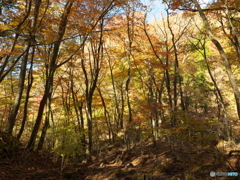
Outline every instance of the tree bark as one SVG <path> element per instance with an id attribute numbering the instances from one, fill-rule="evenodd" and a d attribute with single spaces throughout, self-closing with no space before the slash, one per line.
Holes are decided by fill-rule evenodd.
<path id="1" fill-rule="evenodd" d="M 45 121 L 42 131 L 39 141 L 37 149 L 37 151 L 42 150 L 45 139 L 47 132 L 48 127 L 49 129 L 49 122 L 51 111 L 51 98 L 48 98 L 47 101 L 47 105 L 46 103 L 47 109 L 47 114 L 45 118 Z"/>

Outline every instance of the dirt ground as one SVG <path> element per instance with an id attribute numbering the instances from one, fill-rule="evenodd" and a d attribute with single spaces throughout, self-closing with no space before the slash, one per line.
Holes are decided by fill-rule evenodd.
<path id="1" fill-rule="evenodd" d="M 128 151 L 121 148 L 112 147 L 104 150 L 98 156 L 98 158 L 94 157 L 92 162 L 88 162 L 63 163 L 60 158 L 56 161 L 54 161 L 54 154 L 47 152 L 30 152 L 22 148 L 18 152 L 11 154 L 0 156 L 0 180 L 61 180 L 67 179 L 78 180 L 132 180 L 150 179 L 153 180 L 176 180 L 187 179 L 191 180 L 198 179 L 202 180 L 213 179 L 240 179 L 240 177 L 210 177 L 210 171 L 221 172 L 239 172 L 239 154 L 234 152 L 231 158 L 226 150 L 226 152 L 222 152 L 216 148 L 211 150 L 208 149 L 197 152 L 186 152 L 182 149 L 177 149 L 171 150 L 168 144 L 162 141 L 158 141 L 156 146 L 150 143 L 141 144 Z"/>

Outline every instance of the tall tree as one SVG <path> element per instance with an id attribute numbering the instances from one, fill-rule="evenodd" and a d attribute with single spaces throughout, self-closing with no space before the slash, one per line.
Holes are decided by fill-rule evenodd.
<path id="1" fill-rule="evenodd" d="M 205 33 L 206 33 L 208 37 L 216 47 L 222 60 L 224 65 L 234 94 L 237 110 L 238 117 L 240 118 L 240 95 L 239 86 L 238 86 L 232 70 L 229 58 L 224 49 L 218 38 L 214 34 L 214 32 L 205 13 L 205 12 L 212 11 L 223 10 L 223 11 L 227 10 L 228 12 L 231 8 L 231 10 L 235 10 L 235 8 L 233 7 L 229 7 L 227 1 L 226 2 L 226 6 L 228 7 L 222 7 L 222 6 L 211 8 L 202 9 L 198 0 L 185 1 L 177 0 L 167 0 L 164 2 L 170 2 L 171 6 L 173 10 L 177 9 L 189 11 L 198 12 L 203 22 L 205 29 Z M 234 33 L 232 41 L 234 42 L 236 49 L 238 49 L 236 45 L 237 45 L 238 39 L 234 38 Z M 195 7 L 196 9 L 193 8 Z"/>
<path id="2" fill-rule="evenodd" d="M 37 117 L 36 120 L 32 133 L 27 146 L 29 148 L 33 148 L 34 146 L 37 134 L 38 131 L 41 123 L 45 105 L 46 105 L 47 101 L 47 99 L 51 98 L 53 85 L 54 75 L 55 72 L 57 67 L 57 60 L 60 47 L 66 29 L 67 21 L 73 2 L 69 1 L 68 1 L 65 6 L 64 10 L 62 14 L 59 26 L 57 35 L 57 39 L 54 43 L 53 49 L 53 53 L 51 59 L 49 63 L 49 68 L 46 81 L 45 84 L 45 89 L 43 97 L 40 103 L 40 104 Z"/>
<path id="3" fill-rule="evenodd" d="M 234 94 L 236 102 L 238 116 L 240 119 L 240 93 L 239 88 L 237 84 L 233 73 L 231 67 L 229 59 L 222 46 L 219 41 L 214 35 L 211 29 L 211 27 L 208 20 L 201 7 L 197 0 L 192 0 L 192 1 L 196 7 L 202 19 L 206 29 L 206 32 L 211 41 L 213 42 L 217 49 L 221 57 L 227 72 Z"/>
<path id="4" fill-rule="evenodd" d="M 85 81 L 85 88 L 86 86 L 85 93 L 86 108 L 87 116 L 88 136 L 88 142 L 89 160 L 91 160 L 91 156 L 93 143 L 92 137 L 93 129 L 92 104 L 92 101 L 95 89 L 97 88 L 97 84 L 99 75 L 100 67 L 100 62 L 102 58 L 103 54 L 103 31 L 104 19 L 102 18 L 100 22 L 99 28 L 100 30 L 99 35 L 98 33 L 94 34 L 90 43 L 90 46 L 88 50 L 89 55 L 90 57 L 92 53 L 93 60 L 93 64 L 90 64 L 90 77 L 88 72 L 87 74 L 86 63 L 87 59 L 83 56 L 85 51 L 83 51 L 83 55 L 81 59 L 82 69 L 84 73 Z M 96 39 L 98 40 L 95 40 L 95 36 L 99 36 L 100 37 Z"/>
<path id="5" fill-rule="evenodd" d="M 24 84 L 25 80 L 26 72 L 27 65 L 30 48 L 32 45 L 33 50 L 31 51 L 34 52 L 35 40 L 36 29 L 38 24 L 37 23 L 38 18 L 39 14 L 40 2 L 39 0 L 36 0 L 35 4 L 34 15 L 34 20 L 33 24 L 31 28 L 32 29 L 30 33 L 29 34 L 30 38 L 28 39 L 28 43 L 25 55 L 24 56 L 21 65 L 21 69 L 19 77 L 18 91 L 16 95 L 13 108 L 8 120 L 8 122 L 6 130 L 7 133 L 11 134 L 16 120 L 16 118 L 21 101 L 24 88 Z"/>

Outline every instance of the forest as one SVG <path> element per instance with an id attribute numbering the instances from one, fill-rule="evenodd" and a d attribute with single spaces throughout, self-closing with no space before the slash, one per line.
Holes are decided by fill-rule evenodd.
<path id="1" fill-rule="evenodd" d="M 186 180 L 205 179 L 238 179 L 240 170 L 240 26 L 240 0 L 213 0 L 204 6 L 201 0 L 154 0 L 165 8 L 161 18 L 150 22 L 148 19 L 152 6 L 137 0 L 1 0 L 0 5 L 0 167 L 1 179 L 86 179 L 93 180 L 110 179 L 138 180 L 157 179 Z M 228 177 L 219 174 L 216 172 L 229 172 Z"/>

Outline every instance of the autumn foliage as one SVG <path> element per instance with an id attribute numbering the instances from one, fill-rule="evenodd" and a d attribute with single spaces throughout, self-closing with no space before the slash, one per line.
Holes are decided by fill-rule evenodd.
<path id="1" fill-rule="evenodd" d="M 130 0 L 104 0 L 22 1 L 4 1 L 0 3 L 0 130 L 24 143 L 28 149 L 38 151 L 44 149 L 55 152 L 58 159 L 73 161 L 77 159 L 80 163 L 85 160 L 91 161 L 93 157 L 98 157 L 103 148 L 121 145 L 128 150 L 132 150 L 139 145 L 144 153 L 143 142 L 151 142 L 156 146 L 159 139 L 169 144 L 169 149 L 174 152 L 180 149 L 184 152 L 200 154 L 208 150 L 215 149 L 219 141 L 239 143 L 239 127 L 238 122 L 240 114 L 239 71 L 240 48 L 239 43 L 239 3 L 233 0 L 226 3 L 220 0 L 202 8 L 197 0 L 188 1 L 182 0 L 163 0 L 166 8 L 165 17 L 154 22 L 147 22 L 147 9 L 141 2 Z M 183 14 L 172 13 L 176 10 L 184 10 Z"/>

